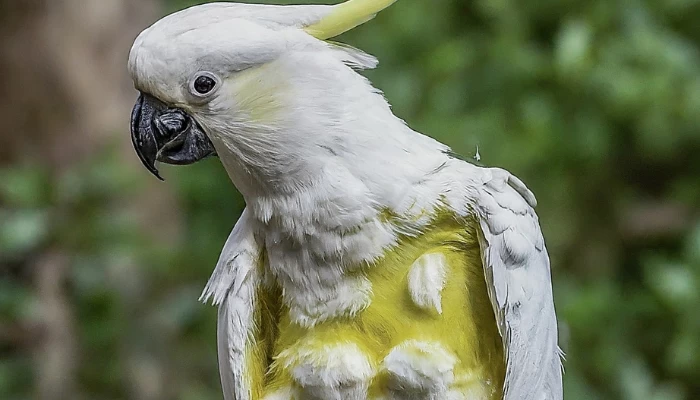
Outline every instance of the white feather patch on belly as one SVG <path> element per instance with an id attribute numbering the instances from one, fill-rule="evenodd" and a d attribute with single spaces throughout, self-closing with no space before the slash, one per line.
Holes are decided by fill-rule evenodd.
<path id="1" fill-rule="evenodd" d="M 438 314 L 442 314 L 441 299 L 441 293 L 445 285 L 447 270 L 447 261 L 445 256 L 441 253 L 429 253 L 422 256 L 414 262 L 410 269 L 408 276 L 408 289 L 413 302 L 422 309 L 431 311 L 435 310 Z"/>
<path id="2" fill-rule="evenodd" d="M 279 357 L 285 367 L 299 386 L 302 399 L 357 400 L 366 400 L 369 383 L 374 375 L 374 368 L 368 356 L 355 343 L 340 343 L 335 345 L 294 347 L 281 353 Z"/>
<path id="3" fill-rule="evenodd" d="M 314 292 L 307 288 L 300 287 L 296 285 L 283 285 L 284 290 L 283 298 L 289 306 L 289 316 L 294 323 L 304 327 L 310 328 L 321 322 L 334 318 L 346 316 L 354 316 L 369 306 L 371 302 L 372 284 L 365 276 L 357 277 L 342 277 L 336 285 L 328 287 L 322 287 Z"/>
<path id="4" fill-rule="evenodd" d="M 393 348 L 383 362 L 382 369 L 389 374 L 389 394 L 391 399 L 412 400 L 440 400 L 448 398 L 449 389 L 454 381 L 454 368 L 458 361 L 455 355 L 436 342 L 428 342 L 413 340 L 409 340 Z"/>

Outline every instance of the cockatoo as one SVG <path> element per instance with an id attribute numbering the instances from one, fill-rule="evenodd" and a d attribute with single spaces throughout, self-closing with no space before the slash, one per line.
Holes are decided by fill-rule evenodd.
<path id="1" fill-rule="evenodd" d="M 161 19 L 137 36 L 127 65 L 140 96 L 131 116 L 132 141 L 143 164 L 158 177 L 155 162 L 184 165 L 217 155 L 247 205 L 227 240 L 214 271 L 202 295 L 202 301 L 212 300 L 218 307 L 218 357 L 225 400 L 351 399 L 459 399 L 562 400 L 562 370 L 548 256 L 535 211 L 536 198 L 520 180 L 501 168 L 483 168 L 456 158 L 447 146 L 413 130 L 392 113 L 386 100 L 358 70 L 376 67 L 377 59 L 359 50 L 327 40 L 364 23 L 396 0 L 352 0 L 336 5 L 284 6 L 214 3 L 189 8 Z"/>

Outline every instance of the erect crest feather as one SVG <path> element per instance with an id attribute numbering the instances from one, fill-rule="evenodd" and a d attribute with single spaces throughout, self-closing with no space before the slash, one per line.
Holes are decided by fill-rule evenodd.
<path id="1" fill-rule="evenodd" d="M 393 4 L 397 0 L 349 0 L 345 2 L 332 7 L 334 9 L 326 16 L 317 22 L 305 27 L 304 30 L 311 35 L 319 39 L 324 40 L 335 37 L 360 25 L 370 20 L 375 17 L 377 13 Z"/>

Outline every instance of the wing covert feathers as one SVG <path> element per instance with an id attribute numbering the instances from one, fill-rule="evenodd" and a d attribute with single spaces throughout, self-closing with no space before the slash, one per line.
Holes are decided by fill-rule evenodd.
<path id="1" fill-rule="evenodd" d="M 553 301 L 549 259 L 537 218 L 533 208 L 536 203 L 534 196 L 523 183 L 505 170 L 497 169 L 485 169 L 482 184 L 477 190 L 476 211 L 481 229 L 480 240 L 482 260 L 490 298 L 503 340 L 507 366 L 504 387 L 504 400 L 559 400 L 563 399 L 562 386 L 561 352 L 557 344 L 557 324 Z"/>

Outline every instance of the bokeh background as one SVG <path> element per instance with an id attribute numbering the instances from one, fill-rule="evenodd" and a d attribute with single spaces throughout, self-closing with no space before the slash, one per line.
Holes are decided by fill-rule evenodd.
<path id="1" fill-rule="evenodd" d="M 700 0 L 402 0 L 371 23 L 339 38 L 380 57 L 380 68 L 366 73 L 390 100 L 396 113 L 418 130 L 442 140 L 464 155 L 474 155 L 478 146 L 483 164 L 505 167 L 522 178 L 538 196 L 540 218 L 551 253 L 562 344 L 567 354 L 565 384 L 566 399 L 700 400 L 700 44 Z M 215 310 L 196 301 L 244 204 L 215 158 L 188 168 L 163 167 L 167 183 L 159 183 L 142 168 L 131 147 L 128 129 L 129 112 L 136 95 L 126 74 L 127 51 L 138 32 L 164 14 L 197 2 L 184 0 L 0 0 L 0 381 L 0 399 L 139 399 L 221 399 L 215 349 Z"/>

